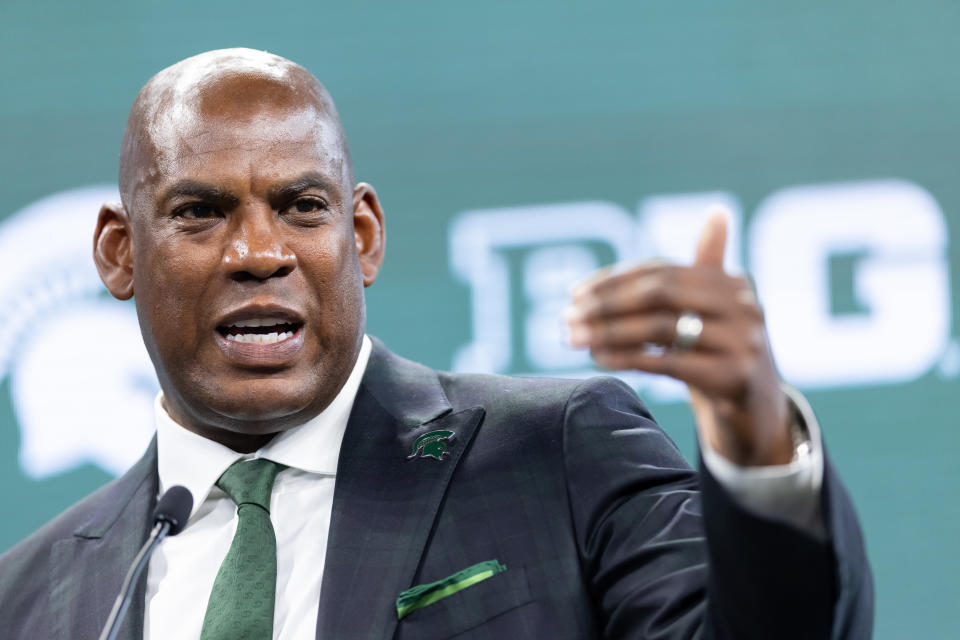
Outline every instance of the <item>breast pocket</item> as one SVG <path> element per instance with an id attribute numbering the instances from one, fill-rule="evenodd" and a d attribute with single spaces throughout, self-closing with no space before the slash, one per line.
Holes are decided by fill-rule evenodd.
<path id="1" fill-rule="evenodd" d="M 410 639 L 435 640 L 450 638 L 481 626 L 486 622 L 532 601 L 532 597 L 525 568 L 521 566 L 510 566 L 506 570 L 433 602 L 408 614 L 399 621 L 399 638 Z"/>

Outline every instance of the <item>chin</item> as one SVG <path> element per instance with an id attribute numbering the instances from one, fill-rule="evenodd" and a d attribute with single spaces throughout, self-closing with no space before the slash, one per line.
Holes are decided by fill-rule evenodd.
<path id="1" fill-rule="evenodd" d="M 261 379 L 220 387 L 206 399 L 199 399 L 201 404 L 208 407 L 223 420 L 230 423 L 231 430 L 253 433 L 271 433 L 302 423 L 313 417 L 312 406 L 319 401 L 319 391 L 311 386 L 298 386 L 287 380 Z"/>

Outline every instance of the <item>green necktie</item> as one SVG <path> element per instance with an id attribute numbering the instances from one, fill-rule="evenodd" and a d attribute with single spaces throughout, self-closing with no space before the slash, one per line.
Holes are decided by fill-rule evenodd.
<path id="1" fill-rule="evenodd" d="M 219 570 L 212 589 L 201 632 L 201 640 L 272 640 L 277 567 L 276 558 L 276 540 L 269 512 L 271 494 L 275 477 L 285 466 L 265 459 L 237 461 L 223 473 L 216 484 L 234 500 L 238 507 L 238 524 L 231 546 Z"/>

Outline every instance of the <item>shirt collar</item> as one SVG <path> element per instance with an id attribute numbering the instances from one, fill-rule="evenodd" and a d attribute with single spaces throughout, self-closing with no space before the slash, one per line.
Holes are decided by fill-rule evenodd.
<path id="1" fill-rule="evenodd" d="M 194 497 L 193 513 L 204 501 L 220 475 L 238 459 L 263 457 L 290 467 L 313 473 L 335 476 L 340 448 L 351 410 L 370 356 L 371 340 L 364 334 L 361 348 L 351 374 L 333 401 L 319 414 L 304 424 L 286 431 L 274 438 L 266 445 L 252 454 L 241 454 L 182 427 L 171 418 L 162 405 L 162 392 L 155 398 L 155 417 L 157 436 L 158 472 L 161 494 L 173 485 L 184 485 Z"/>

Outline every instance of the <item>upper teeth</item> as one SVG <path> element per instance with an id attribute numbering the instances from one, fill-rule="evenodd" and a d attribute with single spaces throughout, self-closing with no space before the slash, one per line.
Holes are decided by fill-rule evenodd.
<path id="1" fill-rule="evenodd" d="M 266 318 L 264 319 L 253 319 L 237 321 L 231 323 L 231 326 L 240 327 L 254 327 L 278 325 L 287 323 L 283 319 L 273 318 Z"/>
<path id="2" fill-rule="evenodd" d="M 263 344 L 273 344 L 293 337 L 294 333 L 290 331 L 280 333 L 274 332 L 266 334 L 229 334 L 225 337 L 231 341 L 244 343 Z"/>

